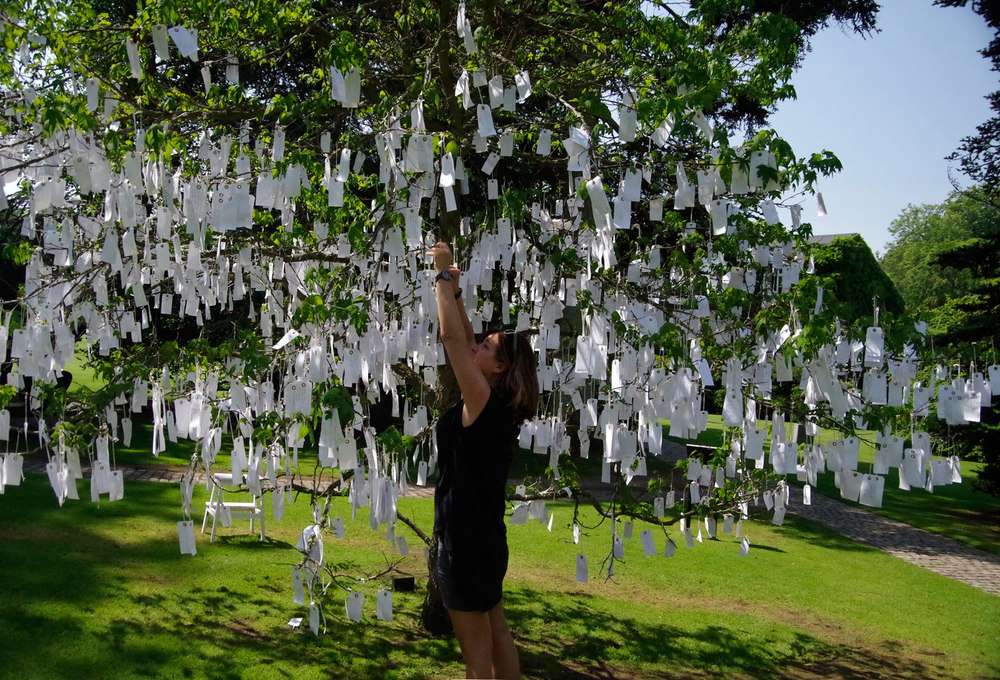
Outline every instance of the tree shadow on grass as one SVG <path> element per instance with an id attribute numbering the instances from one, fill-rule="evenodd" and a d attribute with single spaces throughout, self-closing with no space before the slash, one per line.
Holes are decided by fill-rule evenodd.
<path id="1" fill-rule="evenodd" d="M 578 594 L 570 598 L 552 598 L 526 588 L 505 594 L 507 613 L 519 644 L 523 675 L 532 680 L 580 680 L 656 678 L 856 678 L 889 677 L 913 680 L 950 677 L 939 668 L 932 669 L 915 660 L 892 655 L 891 650 L 856 649 L 823 641 L 803 631 L 766 634 L 746 631 L 761 630 L 761 626 L 745 626 L 746 632 L 729 621 L 695 627 L 637 621 L 631 613 L 637 603 L 621 602 L 622 611 L 606 612 L 590 595 Z"/>
<path id="2" fill-rule="evenodd" d="M 290 567 L 299 557 L 289 542 L 242 534 L 217 537 L 217 550 L 200 543 L 197 557 L 179 556 L 175 529 L 179 496 L 175 486 L 139 484 L 125 503 L 96 505 L 84 499 L 59 509 L 44 477 L 32 476 L 22 488 L 9 488 L 0 503 L 0 629 L 6 632 L 0 650 L 0 676 L 23 678 L 277 678 L 281 677 L 398 679 L 430 677 L 448 667 L 444 677 L 461 674 L 455 643 L 423 634 L 418 619 L 422 594 L 395 594 L 396 620 L 387 624 L 374 618 L 374 590 L 387 584 L 373 583 L 358 586 L 368 595 L 362 624 L 347 621 L 335 585 L 331 590 L 323 634 L 315 638 L 308 627 L 308 608 L 293 603 Z M 360 558 L 340 545 L 328 549 L 328 561 L 336 572 L 361 573 Z M 305 616 L 305 626 L 294 630 L 287 625 L 293 616 Z"/>
<path id="3" fill-rule="evenodd" d="M 184 677 L 225 679 L 286 677 L 369 678 L 376 680 L 429 677 L 428 664 L 435 671 L 452 666 L 455 678 L 460 673 L 458 650 L 452 641 L 433 638 L 419 628 L 420 593 L 396 598 L 395 620 L 390 623 L 375 621 L 373 592 L 369 594 L 361 624 L 348 621 L 334 591 L 318 638 L 308 629 L 308 609 L 293 604 L 291 582 L 282 564 L 275 574 L 274 561 L 262 563 L 260 573 L 232 575 L 228 585 L 203 586 L 207 575 L 194 573 L 187 583 L 143 593 L 141 583 L 114 583 L 114 571 L 53 561 L 47 571 L 71 570 L 76 590 L 57 595 L 64 603 L 52 601 L 52 592 L 39 587 L 32 596 L 0 605 L 0 627 L 8 632 L 0 656 L 4 677 L 39 678 L 119 677 L 166 678 Z M 305 616 L 302 628 L 291 629 L 287 622 L 294 616 Z M 109 548 L 92 536 L 86 538 L 97 552 Z M 337 567 L 348 570 L 357 566 L 345 562 Z M 155 572 L 155 564 L 137 565 Z M 420 660 L 415 670 L 411 660 Z"/>
<path id="4" fill-rule="evenodd" d="M 781 528 L 781 532 L 792 538 L 800 539 L 818 547 L 839 551 L 862 552 L 878 552 L 878 548 L 854 540 L 836 531 L 813 519 L 790 514 L 786 518 Z"/>
<path id="5" fill-rule="evenodd" d="M 415 596 L 397 602 L 394 621 L 390 623 L 376 621 L 368 601 L 360 624 L 348 621 L 334 599 L 316 637 L 308 628 L 308 614 L 285 598 L 261 601 L 253 599 L 253 584 L 239 588 L 195 589 L 157 604 L 162 616 L 148 623 L 141 638 L 134 635 L 133 620 L 115 620 L 101 640 L 114 650 L 117 660 L 136 675 L 146 677 L 210 677 L 224 680 L 251 677 L 311 677 L 389 680 L 396 678 L 459 677 L 461 670 L 456 644 L 452 640 L 433 638 L 419 628 L 419 598 Z M 159 639 L 184 639 L 188 654 L 164 658 Z M 285 623 L 293 614 L 306 616 L 301 628 L 293 629 Z M 271 589 L 266 582 L 258 588 Z"/>

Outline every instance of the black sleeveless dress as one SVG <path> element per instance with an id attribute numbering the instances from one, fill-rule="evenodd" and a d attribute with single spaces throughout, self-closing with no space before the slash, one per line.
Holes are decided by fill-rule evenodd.
<path id="1" fill-rule="evenodd" d="M 503 579 L 507 570 L 508 552 L 504 519 L 506 481 L 511 462 L 514 430 L 511 412 L 504 398 L 496 390 L 492 390 L 487 403 L 477 419 L 468 427 L 462 427 L 462 401 L 443 415 L 437 426 L 439 479 L 436 486 L 434 531 L 438 542 L 436 573 L 445 606 L 450 609 L 464 611 L 488 611 L 501 601 Z"/>

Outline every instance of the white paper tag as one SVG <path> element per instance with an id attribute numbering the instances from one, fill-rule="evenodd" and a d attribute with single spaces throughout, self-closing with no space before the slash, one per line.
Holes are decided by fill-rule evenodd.
<path id="1" fill-rule="evenodd" d="M 640 538 L 644 554 L 648 557 L 656 553 L 656 546 L 652 534 L 650 530 L 644 530 L 640 532 Z"/>
<path id="2" fill-rule="evenodd" d="M 381 621 L 391 622 L 393 620 L 392 599 L 392 592 L 387 590 L 379 590 L 376 594 L 376 611 L 377 619 Z"/>
<path id="3" fill-rule="evenodd" d="M 167 32 L 176 45 L 181 56 L 187 57 L 194 62 L 198 62 L 198 48 L 197 41 L 191 31 L 182 25 L 171 27 Z"/>
<path id="4" fill-rule="evenodd" d="M 364 596 L 361 592 L 352 591 L 347 594 L 345 604 L 347 617 L 354 622 L 360 622 L 363 608 Z"/>
<path id="5" fill-rule="evenodd" d="M 511 525 L 525 525 L 529 516 L 529 511 L 530 503 L 519 503 L 513 510 L 509 523 Z"/>
<path id="6" fill-rule="evenodd" d="M 536 148 L 536 154 L 543 156 L 548 156 L 551 152 L 551 140 L 552 134 L 551 130 L 543 129 L 539 131 L 538 140 Z"/>
<path id="7" fill-rule="evenodd" d="M 311 603 L 309 607 L 310 629 L 317 637 L 319 633 L 320 613 L 318 607 Z"/>
<path id="8" fill-rule="evenodd" d="M 304 604 L 304 590 L 303 585 L 302 570 L 299 565 L 294 565 L 292 568 L 293 594 L 293 602 L 300 605 Z"/>
<path id="9" fill-rule="evenodd" d="M 480 136 L 484 138 L 498 135 L 494 125 L 490 107 L 484 104 L 478 104 L 477 109 L 478 131 Z"/>
<path id="10" fill-rule="evenodd" d="M 192 520 L 177 522 L 177 528 L 181 554 L 196 555 L 196 549 L 194 533 L 194 525 Z"/>

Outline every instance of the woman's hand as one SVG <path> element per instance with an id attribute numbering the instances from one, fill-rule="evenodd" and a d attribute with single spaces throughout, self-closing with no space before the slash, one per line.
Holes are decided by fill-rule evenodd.
<path id="1" fill-rule="evenodd" d="M 433 257 L 434 265 L 435 270 L 439 273 L 446 271 L 450 271 L 453 266 L 453 257 L 450 247 L 445 242 L 438 242 L 432 248 L 427 251 L 427 255 Z M 453 282 L 456 287 L 457 291 L 457 283 Z"/>

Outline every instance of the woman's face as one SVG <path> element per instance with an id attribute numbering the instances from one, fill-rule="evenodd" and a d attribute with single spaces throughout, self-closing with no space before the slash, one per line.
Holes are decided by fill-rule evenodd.
<path id="1" fill-rule="evenodd" d="M 498 333 L 494 333 L 486 337 L 483 342 L 472 347 L 473 359 L 476 365 L 491 384 L 495 380 L 500 378 L 508 366 L 498 358 Z"/>

